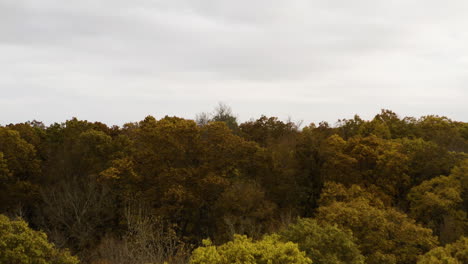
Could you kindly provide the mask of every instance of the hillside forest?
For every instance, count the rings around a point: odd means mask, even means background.
[[[455,121],[443,116],[402,117],[389,110],[383,110],[370,120],[363,120],[357,114],[351,119],[342,119],[333,124],[325,123],[303,125],[266,116],[240,123],[228,106],[220,104],[213,112],[199,114],[195,120],[167,116],[159,119],[149,116],[138,122],[115,126],[73,118],[62,123],[44,124],[38,121],[0,125],[0,263],[39,264],[113,264],[206,263],[210,264],[247,263],[277,264],[300,263],[335,264],[427,264],[431,263],[468,264],[468,123]]]

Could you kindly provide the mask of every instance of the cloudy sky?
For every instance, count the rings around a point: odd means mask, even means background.
[[[38,119],[47,123],[63,121],[72,117],[115,124],[140,120],[150,114],[159,118],[167,114],[194,119],[196,113],[212,110],[219,101],[229,104],[242,120],[264,115],[301,120],[307,123],[325,120],[333,123],[339,118],[351,118],[355,113],[369,119],[382,108],[391,109],[403,116],[442,115],[461,121],[468,121],[468,1],[398,0],[386,1],[366,0],[317,1],[303,0],[239,0],[235,1],[213,0],[89,0],[72,1],[54,0],[0,0],[0,124]]]

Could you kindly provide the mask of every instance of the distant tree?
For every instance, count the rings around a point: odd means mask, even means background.
[[[351,119],[342,119],[338,120],[337,125],[337,129],[340,136],[346,140],[359,134],[360,130],[360,127],[366,122],[362,119],[357,115],[356,115]]]
[[[220,102],[217,106],[212,113],[208,113],[204,112],[196,115],[196,123],[200,126],[206,125],[211,122],[222,122],[226,124],[228,128],[237,133],[239,128],[237,118],[233,113],[231,107],[224,103]]]
[[[206,125],[210,122],[211,118],[209,113],[203,112],[198,114],[197,113],[195,120],[198,126],[202,126]]]
[[[400,119],[400,117],[394,112],[390,110],[386,109],[382,109],[381,112],[374,117],[373,121],[379,121],[384,124],[387,127],[390,134],[390,138],[394,138],[392,139],[399,138],[408,137],[412,136],[410,130],[409,131],[410,126],[404,119]]]
[[[68,251],[58,249],[52,244],[48,242],[46,234],[42,232],[33,230],[29,228],[26,222],[20,219],[18,220],[11,220],[7,217],[3,215],[0,215],[0,263],[31,264],[78,264],[79,262],[77,258],[70,255]]]
[[[236,131],[238,130],[238,126],[237,117],[233,114],[232,109],[228,105],[223,103],[219,103],[217,107],[216,107],[212,117],[212,121],[217,122],[224,122],[231,130]]]
[[[241,131],[241,136],[248,140],[257,142],[262,147],[272,146],[290,137],[294,137],[297,133],[298,129],[297,125],[291,122],[283,122],[279,120],[275,117],[271,117],[261,116],[260,118],[254,121],[250,121],[242,123],[239,127]]]

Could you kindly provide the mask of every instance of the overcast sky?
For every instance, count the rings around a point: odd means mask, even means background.
[[[196,113],[210,111],[221,101],[230,105],[242,121],[262,114],[303,121],[307,123],[325,120],[333,123],[339,118],[350,118],[356,113],[367,119],[379,112],[381,108],[391,109],[402,116],[444,115],[456,120],[468,122],[468,1],[403,0],[399,1],[355,0],[329,1],[293,0],[230,0],[124,0],[0,0],[0,124],[38,119],[47,123],[64,121],[72,117],[114,124],[141,120],[149,114],[159,118],[167,114],[194,119]]]

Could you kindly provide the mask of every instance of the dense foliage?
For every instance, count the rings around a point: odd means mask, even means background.
[[[266,117],[239,123],[228,107],[221,105],[211,114],[201,114],[194,120],[166,116],[158,120],[150,115],[140,122],[110,127],[102,123],[73,119],[49,125],[36,121],[0,126],[0,213],[13,218],[20,217],[29,223],[34,232],[23,222],[2,217],[2,223],[19,224],[28,235],[16,245],[31,248],[39,256],[47,255],[57,248],[66,248],[79,257],[82,263],[189,263],[302,263],[433,263],[438,258],[443,263],[465,262],[468,231],[468,123],[453,121],[443,116],[402,117],[386,109],[367,122],[359,117],[340,120],[332,126],[325,122],[300,128],[293,122],[284,122],[274,117]],[[13,237],[17,229],[2,231],[2,236]]]
[[[31,263],[38,264],[78,264],[78,259],[72,256],[66,251],[56,249],[52,244],[48,242],[46,234],[42,232],[33,230],[28,227],[27,223],[22,220],[11,220],[7,217],[3,215],[0,215],[0,263],[4,263],[27,264]]]
[[[297,264],[312,264],[311,260],[305,256],[305,253],[300,251],[297,245],[291,242],[280,242],[277,236],[266,236],[261,240],[254,242],[245,236],[235,235],[233,241],[231,241],[218,247],[211,245],[211,241],[204,241],[204,246],[194,250],[190,262],[192,264],[229,264],[234,263],[257,264],[280,264],[284,263]]]

